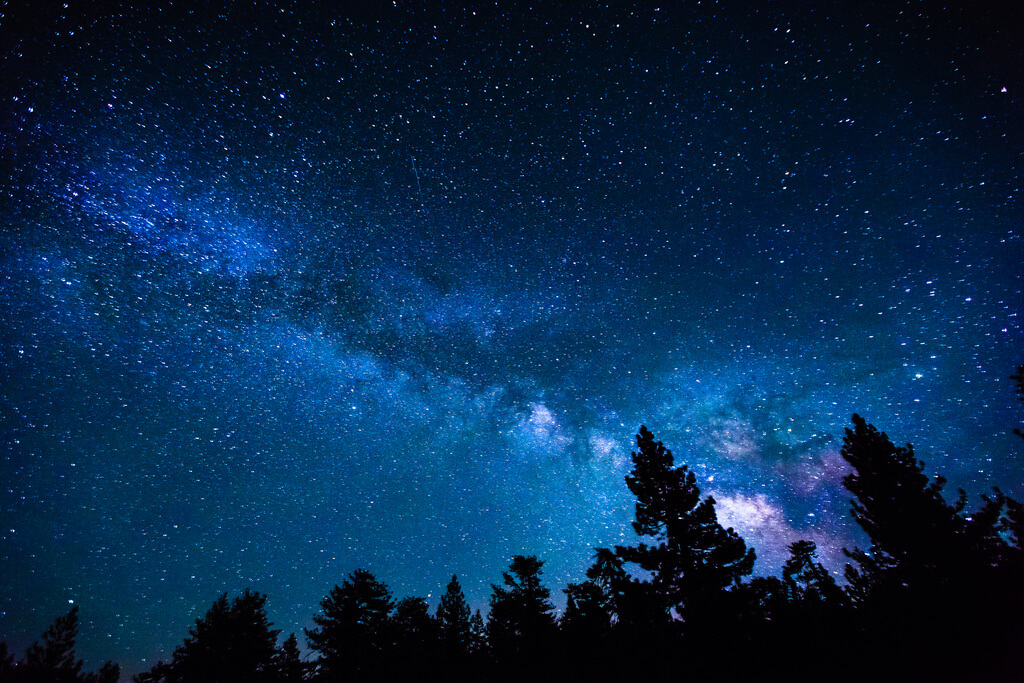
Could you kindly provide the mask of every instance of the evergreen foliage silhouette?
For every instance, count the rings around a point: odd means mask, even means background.
[[[342,679],[346,677],[367,677],[381,671],[387,646],[387,631],[390,615],[394,606],[390,589],[365,570],[357,569],[339,586],[335,586],[321,602],[321,611],[312,618],[317,628],[304,630],[309,647],[320,654],[316,664],[318,675],[325,680]]]
[[[772,576],[759,576],[741,584],[732,591],[730,606],[737,622],[741,628],[759,630],[765,624],[777,624],[787,619],[793,603],[791,601],[792,590],[785,580]]]
[[[543,562],[532,556],[516,555],[510,565],[509,571],[502,573],[504,585],[492,584],[491,608],[487,629],[488,640],[495,657],[500,662],[516,662],[522,664],[542,657],[554,637],[556,624],[553,605],[550,601],[550,592],[541,582]]]
[[[447,660],[457,660],[465,658],[470,652],[470,629],[471,611],[458,580],[454,574],[440,600],[436,613],[443,653]]]
[[[594,581],[588,581],[578,584],[571,584],[563,591],[566,595],[566,608],[559,624],[564,633],[572,635],[574,640],[589,642],[599,641],[605,638],[610,631],[612,624],[611,614],[608,608],[606,599],[599,586]]]
[[[78,632],[78,606],[74,606],[66,615],[59,617],[44,631],[41,641],[37,641],[28,647],[23,660],[16,663],[3,642],[0,652],[0,680],[15,683],[115,683],[119,677],[119,667],[108,660],[97,672],[82,673],[83,662],[76,657],[75,648]]]
[[[277,656],[277,662],[278,680],[282,683],[299,683],[306,679],[310,667],[302,659],[296,636],[293,632],[282,644]]]
[[[574,663],[572,673],[581,680],[599,680],[610,673],[606,664],[601,664],[613,646],[612,636],[613,623],[603,591],[594,581],[589,580],[579,584],[569,584],[564,591],[566,598],[565,612],[559,622],[562,659]]]
[[[436,668],[440,641],[440,628],[434,617],[430,615],[427,600],[421,597],[405,597],[397,602],[388,625],[390,637],[386,646],[389,655],[387,668],[393,680],[405,680],[422,678],[425,672]]]
[[[470,630],[469,649],[471,658],[475,660],[479,660],[485,657],[489,651],[490,645],[488,639],[485,621],[479,609],[474,612],[470,620]]]
[[[229,601],[224,593],[213,604],[203,618],[197,620],[184,642],[176,648],[170,662],[158,664],[148,672],[135,678],[141,683],[217,683],[230,680],[240,683],[273,683],[279,680],[279,663],[282,656],[276,645],[278,630],[272,630],[265,611],[266,596],[255,591],[248,590]]]
[[[456,576],[448,584],[433,616],[424,598],[408,597],[395,602],[389,588],[364,569],[356,570],[327,594],[305,635],[316,661],[304,662],[294,633],[280,645],[265,612],[266,596],[249,590],[231,600],[223,593],[166,662],[136,677],[138,683],[296,683],[300,681],[581,679],[600,680],[714,677],[742,681],[765,672],[798,680],[842,662],[843,670],[833,674],[843,680],[1022,680],[1024,629],[1024,505],[995,488],[974,513],[967,513],[964,491],[951,503],[944,498],[945,479],[927,476],[911,445],[900,447],[856,414],[840,453],[852,469],[842,482],[852,495],[851,512],[869,546],[847,550],[846,587],[841,587],[819,561],[813,540],[792,542],[780,576],[742,580],[753,571],[754,553],[736,533],[719,525],[712,497],[702,498],[694,475],[641,425],[627,485],[636,497],[634,529],[645,541],[634,547],[597,548],[584,581],[567,585],[565,612],[559,620],[541,578],[544,563],[535,556],[516,555],[491,592],[489,620],[471,610]],[[77,606],[54,622],[18,663],[0,642],[0,682],[114,683],[119,667],[108,662],[97,673],[84,673],[74,651],[79,622]]]
[[[43,634],[42,641],[33,643],[26,651],[23,670],[33,679],[40,680],[51,678],[55,681],[73,681],[78,680],[83,663],[76,658],[74,649],[78,628],[78,607],[74,606],[65,616],[57,618],[54,622]]]
[[[664,629],[669,623],[669,615],[651,583],[631,577],[627,571],[624,559],[615,551],[605,548],[596,548],[593,563],[586,573],[587,581],[576,588],[572,585],[568,588],[576,593],[574,609],[581,611],[586,610],[588,620],[596,627],[604,616],[617,636],[649,641],[657,631]],[[572,622],[577,616],[567,614]]]
[[[855,549],[846,553],[860,566],[846,568],[851,595],[857,601],[902,599],[911,587],[919,592],[929,591],[952,580],[948,570],[965,561],[968,521],[960,514],[965,506],[965,495],[962,490],[956,503],[949,505],[941,495],[946,481],[940,476],[931,481],[923,472],[924,463],[915,459],[913,446],[895,447],[884,432],[880,432],[858,415],[853,415],[854,429],[847,429],[841,454],[854,470],[843,479],[844,486],[856,497],[852,502],[852,515],[871,541],[869,550]]]
[[[932,481],[923,473],[924,463],[915,459],[913,446],[898,447],[857,414],[853,416],[854,429],[847,429],[841,454],[854,470],[844,478],[844,485],[854,496],[851,513],[871,542],[870,548],[845,551],[858,566],[847,565],[848,592],[858,609],[858,619],[868,645],[881,657],[891,659],[904,675],[977,675],[983,659],[996,669],[1008,663],[1006,634],[1019,634],[1024,605],[1019,586],[1021,549],[1002,536],[1013,527],[1019,504],[997,490],[975,514],[963,514],[967,495],[961,490],[956,503],[948,504],[941,494],[946,481],[939,475]],[[922,651],[942,652],[944,656],[923,666],[916,661]],[[970,624],[972,628],[950,628],[951,624]],[[1013,666],[1024,662],[1018,657]]]
[[[816,560],[816,544],[809,540],[800,540],[789,545],[790,557],[783,566],[782,575],[788,601],[806,605],[830,605],[838,607],[846,604],[847,599],[846,595],[829,572]]]
[[[752,572],[756,554],[734,530],[723,528],[718,522],[712,496],[702,499],[694,474],[684,465],[675,466],[673,454],[642,425],[636,438],[638,450],[632,454],[634,468],[626,478],[627,485],[637,498],[633,527],[639,535],[652,537],[655,542],[631,547],[616,547],[616,554],[624,560],[636,564],[651,575],[651,586],[664,611],[674,613],[693,626],[697,620],[711,618],[717,597],[724,590]]]

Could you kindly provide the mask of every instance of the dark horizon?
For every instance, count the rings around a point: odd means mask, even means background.
[[[633,675],[679,675],[745,680],[764,671],[793,678],[830,665],[837,680],[1016,680],[1024,669],[1024,658],[1017,647],[1024,632],[1024,592],[1018,582],[1024,567],[1024,505],[995,488],[975,510],[966,507],[966,493],[948,500],[942,475],[928,476],[911,445],[900,447],[858,415],[853,415],[840,454],[850,468],[842,483],[851,496],[851,514],[864,534],[865,545],[843,551],[849,560],[841,583],[818,561],[816,543],[805,539],[791,543],[780,576],[752,576],[756,555],[739,534],[718,521],[713,497],[703,495],[694,473],[641,425],[625,483],[635,498],[633,529],[639,542],[595,550],[584,580],[564,587],[565,609],[559,614],[543,577],[545,561],[517,554],[492,588],[486,615],[471,608],[455,574],[435,607],[423,596],[398,597],[372,573],[358,568],[329,590],[303,633],[305,650],[294,632],[285,637],[267,617],[267,595],[248,589],[231,598],[223,592],[171,653],[130,680],[140,683],[290,683],[377,680],[622,680]],[[70,683],[118,683],[120,668],[110,660],[91,673],[76,656],[79,610],[75,605],[18,658],[0,640],[0,679],[16,683],[58,680]],[[1012,376],[1024,401],[1024,368]]]

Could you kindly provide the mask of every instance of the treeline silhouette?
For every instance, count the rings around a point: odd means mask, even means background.
[[[450,680],[622,680],[647,678],[740,680],[767,673],[796,680],[1024,680],[1024,506],[996,489],[968,514],[963,490],[952,503],[943,496],[944,478],[929,479],[910,445],[900,447],[856,414],[840,453],[852,469],[842,483],[853,496],[851,513],[871,543],[849,551],[843,587],[817,560],[813,541],[794,542],[779,577],[751,577],[756,554],[735,531],[718,523],[713,497],[702,497],[695,475],[642,425],[626,483],[636,498],[634,529],[640,538],[636,545],[596,549],[585,581],[567,586],[565,612],[558,617],[542,578],[543,561],[518,554],[492,590],[488,616],[472,612],[454,575],[433,615],[424,597],[394,598],[388,586],[366,571],[357,569],[326,595],[305,636],[308,653],[303,657],[294,633],[281,643],[265,612],[266,596],[249,590],[236,597],[220,596],[168,659],[134,678],[140,683]],[[109,662],[97,673],[83,674],[74,653],[78,608],[56,621],[18,663],[0,644],[0,681],[117,681],[119,669]]]

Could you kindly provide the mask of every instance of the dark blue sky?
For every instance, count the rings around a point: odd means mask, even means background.
[[[836,573],[854,542],[838,449],[851,413],[859,412],[973,497],[995,486],[1024,498],[1018,407],[1009,376],[1024,359],[1022,339],[1022,27],[1020,12],[942,9],[923,2],[852,3],[844,10],[813,3],[674,3],[669,6],[482,4],[470,9],[402,2],[302,11],[266,5],[156,2],[135,10],[71,1],[45,10],[10,2],[0,10],[0,317],[3,321],[0,476],[0,633],[18,652],[73,602],[83,607],[79,651],[91,665],[111,657],[132,674],[169,654],[218,595],[250,587],[268,594],[270,616],[286,634],[309,625],[321,599],[355,567],[368,568],[400,595],[438,596],[454,572],[477,608],[515,553],[540,555],[553,591],[582,578],[594,546],[632,543],[632,500],[624,482],[634,435],[643,422],[693,470],[720,513],[758,551],[757,573],[777,574],[788,542],[811,537]]]

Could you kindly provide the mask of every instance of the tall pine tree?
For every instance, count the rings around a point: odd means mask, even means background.
[[[913,446],[896,447],[885,434],[854,414],[854,428],[846,430],[841,454],[854,470],[844,478],[844,485],[854,496],[851,513],[870,540],[870,547],[845,552],[858,566],[847,565],[848,590],[857,607],[866,643],[900,666],[899,675],[917,678],[932,676],[976,676],[987,667],[1003,665],[1006,651],[1019,649],[1004,639],[1008,633],[1021,634],[1023,604],[1019,587],[1020,551],[1001,535],[1012,526],[1016,503],[997,490],[975,514],[963,514],[966,497],[962,489],[955,503],[949,504],[941,494],[946,481],[939,475],[932,481],[924,472],[924,463],[915,458]]]
[[[718,522],[712,497],[702,498],[694,474],[684,465],[675,466],[673,454],[642,425],[637,436],[637,451],[632,454],[634,469],[626,478],[627,485],[637,498],[633,527],[639,535],[653,538],[652,544],[642,543],[635,547],[617,547],[616,552],[623,560],[634,563],[650,574],[654,592],[664,611],[673,613],[692,626],[710,617],[715,610],[718,594],[752,571],[755,560],[754,552],[733,529],[722,527]]]
[[[429,612],[429,605],[424,597],[405,597],[397,602],[389,621],[386,669],[380,673],[387,673],[386,678],[393,680],[422,680],[441,663],[439,655],[440,631],[437,621]]]
[[[491,609],[488,625],[488,637],[492,650],[499,662],[522,664],[543,657],[556,630],[554,608],[550,600],[550,592],[541,582],[543,562],[532,556],[517,555],[513,560],[508,571],[502,573],[504,585],[492,584]]]
[[[896,447],[886,435],[855,414],[852,418],[854,429],[847,429],[841,454],[854,470],[844,478],[844,485],[854,496],[851,513],[871,541],[870,549],[846,551],[859,567],[846,567],[851,596],[860,603],[870,600],[886,604],[907,599],[914,591],[933,594],[933,590],[950,582],[952,568],[964,561],[967,520],[960,514],[966,504],[963,490],[955,504],[948,504],[942,494],[946,480],[940,476],[931,481],[923,472],[924,463],[915,458],[913,446]]]
[[[277,680],[279,653],[276,646],[277,630],[272,630],[265,611],[266,596],[247,589],[243,594],[229,601],[226,594],[222,594],[213,604],[202,619],[197,619],[187,638],[175,649],[171,662],[158,664],[148,672],[137,677],[138,681],[170,683],[198,683],[231,680],[241,683],[272,683]]]
[[[470,627],[471,611],[455,574],[446,587],[446,591],[441,598],[436,613],[436,617],[440,630],[440,634],[443,652],[446,658],[456,660],[464,657],[469,653],[470,645]]]
[[[394,606],[389,588],[366,570],[357,569],[339,586],[335,586],[321,602],[321,611],[312,618],[317,628],[305,630],[309,647],[320,654],[316,664],[320,677],[326,680],[366,677],[382,670],[388,644],[387,637],[390,615]]]

